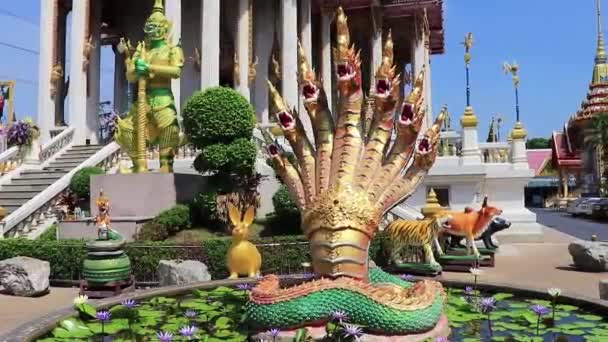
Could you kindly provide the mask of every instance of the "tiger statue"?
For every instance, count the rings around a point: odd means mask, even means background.
[[[444,253],[438,241],[438,237],[445,224],[451,220],[452,216],[446,213],[437,215],[432,218],[428,218],[420,220],[396,220],[392,222],[386,227],[385,232],[391,244],[391,260],[394,262],[398,260],[401,250],[408,246],[423,247],[425,255],[425,262],[434,267],[440,266],[434,257],[432,246],[434,244],[439,255],[443,255]]]

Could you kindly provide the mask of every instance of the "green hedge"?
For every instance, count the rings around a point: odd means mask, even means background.
[[[132,262],[135,276],[138,281],[155,281],[156,269],[159,261],[165,259],[191,259],[203,261],[208,267],[213,279],[222,279],[228,276],[225,262],[226,254],[231,242],[230,237],[205,240],[202,244],[188,247],[178,246],[170,242],[129,243],[125,249]],[[0,240],[0,260],[6,259],[18,256],[27,256],[51,262],[51,279],[60,280],[76,280],[80,279],[82,263],[86,255],[85,241],[76,240],[63,240],[55,241],[12,239]],[[297,243],[305,241],[303,236],[286,236],[282,237],[266,238],[253,242],[257,244],[263,258],[262,273],[296,273],[302,270],[301,263],[310,261],[308,244]],[[382,266],[386,264],[382,249],[383,235],[379,234],[370,247],[370,256],[378,265]]]

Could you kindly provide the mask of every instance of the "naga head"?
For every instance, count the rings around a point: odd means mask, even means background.
[[[414,165],[418,168],[424,170],[429,170],[432,166],[436,158],[438,150],[438,146],[440,139],[440,128],[448,110],[444,107],[438,115],[434,123],[427,131],[422,139],[417,144],[414,156]]]
[[[417,137],[422,125],[422,121],[426,113],[425,109],[422,108],[423,100],[422,92],[424,85],[423,81],[424,77],[424,70],[423,68],[413,84],[412,89],[408,97],[404,100],[397,118],[398,129],[407,135],[407,141],[412,141]]]
[[[283,154],[283,149],[266,129],[258,126],[258,128],[262,135],[265,143],[266,151],[271,159],[283,163],[283,159],[281,157]]]
[[[336,62],[337,85],[341,94],[347,96],[352,94],[361,89],[361,68],[360,53],[355,52],[354,46],[351,46],[349,28],[347,22],[347,18],[341,6],[337,8],[336,23],[337,46],[334,50],[334,57]]]
[[[392,111],[399,96],[399,90],[400,84],[399,75],[395,75],[394,56],[392,35],[389,29],[383,49],[382,63],[378,68],[375,75],[374,93],[375,99],[375,108],[378,108],[382,112]]]
[[[270,94],[270,98],[271,102],[269,106],[270,108],[271,114],[275,115],[279,124],[281,128],[286,134],[291,133],[295,133],[297,124],[296,118],[293,113],[286,105],[277,90],[270,81],[267,81]]]
[[[169,33],[171,25],[169,21],[164,14],[163,0],[155,0],[154,7],[153,5],[152,13],[146,21],[144,27],[144,32],[146,40],[153,41],[165,40]]]
[[[322,96],[323,89],[321,84],[317,79],[314,70],[310,68],[310,66],[307,60],[305,52],[300,42],[298,40],[298,81],[300,92],[300,94],[304,100],[304,105],[309,111],[315,113],[312,109],[316,109],[317,104]]]

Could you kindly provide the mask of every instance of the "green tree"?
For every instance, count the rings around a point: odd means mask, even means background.
[[[526,148],[529,149],[546,149],[550,148],[550,144],[551,140],[547,138],[543,138],[542,137],[538,138],[532,138],[527,140],[526,144]]]
[[[227,218],[227,203],[230,202],[244,211],[249,206],[259,206],[259,195],[257,191],[261,178],[255,171],[255,163],[258,150],[252,140],[256,120],[253,108],[247,100],[233,89],[224,87],[212,87],[201,91],[195,92],[185,105],[183,113],[185,131],[189,137],[192,144],[201,151],[194,161],[194,168],[199,172],[210,176],[209,191],[200,194],[194,203],[199,215],[194,215],[206,224],[226,226]]]

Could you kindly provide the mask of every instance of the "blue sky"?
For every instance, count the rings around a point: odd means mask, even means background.
[[[503,135],[515,120],[513,88],[509,77],[502,73],[501,66],[504,61],[517,61],[520,66],[520,96],[521,118],[531,137],[549,135],[554,130],[560,130],[564,122],[578,108],[586,93],[591,76],[596,43],[595,0],[461,0],[445,0],[444,19],[446,53],[432,57],[432,87],[433,107],[436,112],[442,104],[447,104],[453,118],[460,117],[465,105],[464,73],[462,40],[466,32],[473,32],[475,43],[472,52],[471,78],[472,104],[480,122],[480,136],[485,137],[491,116],[498,113],[504,118]],[[0,80],[17,79],[15,93],[17,117],[36,116],[38,57],[35,53],[11,48],[1,44],[11,44],[36,52],[39,48],[39,0],[22,0],[18,1],[3,1],[0,11],[0,22],[4,33],[0,39]],[[102,100],[111,100],[112,76],[108,67],[102,67]],[[102,60],[112,60],[110,51],[104,51]],[[605,3],[605,17],[608,18],[608,3]]]

